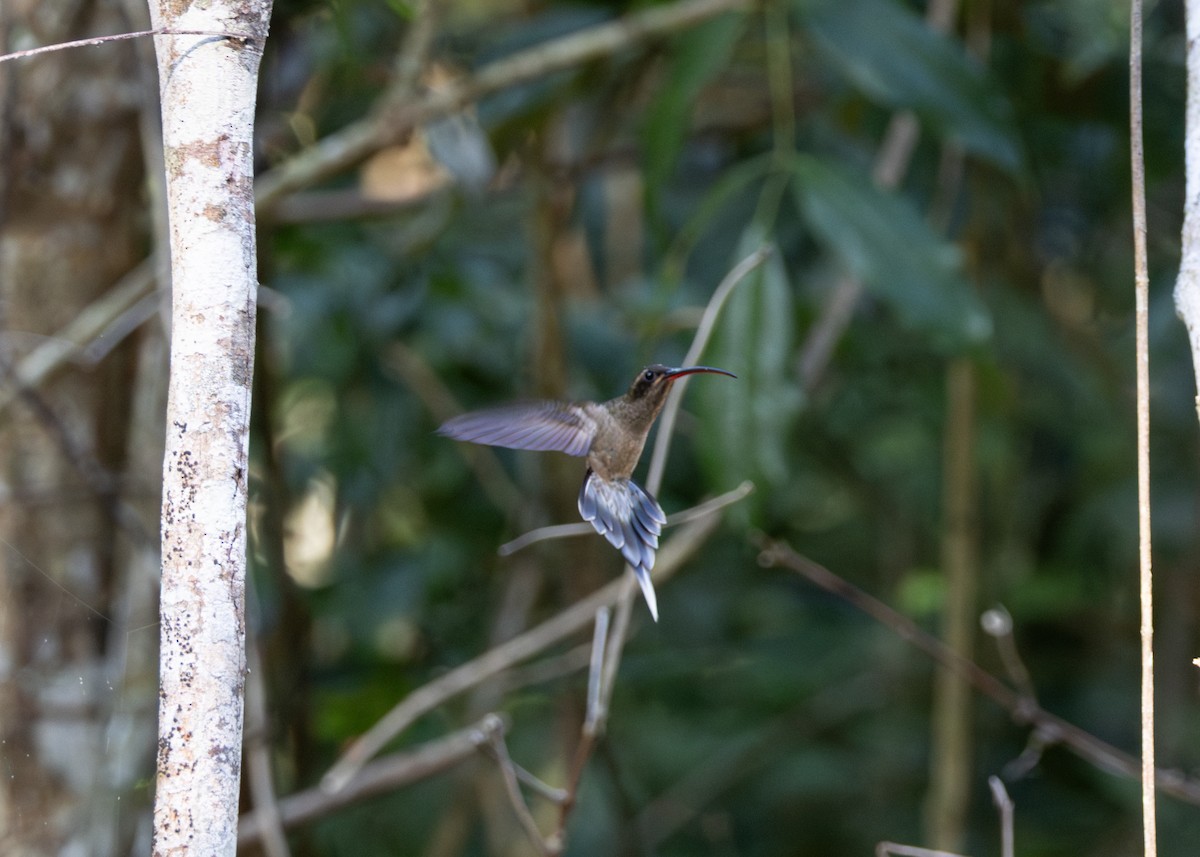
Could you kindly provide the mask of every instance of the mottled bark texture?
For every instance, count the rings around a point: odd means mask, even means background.
[[[163,477],[159,740],[155,806],[154,854],[231,854],[235,853],[241,757],[245,652],[246,483],[256,291],[252,135],[258,71],[270,13],[270,2],[250,0],[189,5],[165,0],[151,5],[156,27],[228,33],[234,36],[165,36],[156,38],[160,84],[172,278],[171,364]]]

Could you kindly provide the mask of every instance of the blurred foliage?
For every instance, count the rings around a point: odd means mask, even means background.
[[[936,35],[917,6],[895,0],[800,0],[732,15],[489,95],[470,115],[492,148],[499,171],[485,190],[439,186],[379,213],[334,222],[315,196],[307,213],[262,235],[264,285],[276,294],[264,313],[254,477],[257,506],[275,511],[257,531],[257,624],[269,647],[282,792],[311,786],[344,746],[410,691],[620,573],[617,557],[588,538],[545,544],[502,560],[495,548],[531,526],[573,521],[581,462],[499,451],[490,477],[432,429],[456,410],[542,394],[605,399],[622,391],[643,363],[680,361],[711,292],[734,263],[766,241],[776,253],[734,292],[703,361],[737,372],[739,381],[693,380],[659,500],[670,514],[750,478],[758,490],[660,595],[662,622],[653,626],[639,604],[605,739],[589,766],[569,832],[568,854],[869,854],[880,839],[919,844],[928,777],[932,664],[892,633],[785,572],[759,569],[748,533],[772,533],[936,631],[941,607],[942,467],[947,359],[968,356],[976,375],[980,609],[1003,602],[1043,705],[1132,753],[1137,749],[1136,539],[1126,34],[1123,7],[1086,0],[968,5],[962,15],[986,32],[991,59],[976,60],[958,35]],[[1196,653],[1196,426],[1189,352],[1170,300],[1182,201],[1183,32],[1179,9],[1153,5],[1147,24],[1146,69],[1152,286],[1153,460],[1159,593],[1160,764],[1190,771],[1200,762],[1191,660]],[[278,0],[265,64],[263,160],[274,163],[374,110],[421,3]],[[302,854],[528,854],[491,766],[484,760],[308,826],[293,838]],[[1141,829],[1136,787],[1051,746],[1031,773],[1012,780],[1018,853],[1031,856],[1131,854]],[[654,4],[453,2],[438,7],[429,65],[457,77],[533,45]],[[578,736],[586,676],[577,672],[452,701],[397,741],[400,747],[438,736],[496,707],[510,716],[513,758],[557,786]],[[973,757],[966,854],[999,854],[998,825],[985,782],[1023,752],[1029,733],[981,698],[972,713]],[[830,296],[848,274],[865,288],[824,372],[805,390],[799,363]],[[913,110],[921,133],[901,187],[882,191],[871,181],[871,165],[893,110]],[[1162,852],[1187,854],[1200,834],[1200,809],[1162,798]],[[320,192],[369,192],[361,176],[341,176]],[[960,182],[941,168],[947,146],[966,154]],[[986,637],[976,645],[983,666],[1003,672]],[[555,814],[534,799],[535,815],[549,827]]]

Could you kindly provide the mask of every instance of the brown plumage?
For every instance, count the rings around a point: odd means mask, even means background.
[[[642,369],[625,394],[602,403],[542,401],[518,403],[465,414],[447,421],[437,430],[441,434],[459,440],[518,449],[558,451],[587,458],[588,469],[578,500],[580,515],[621,552],[635,574],[653,617],[657,621],[656,599],[650,576],[665,516],[657,501],[631,480],[650,429],[663,407],[673,381],[690,374],[711,373],[737,377],[725,370],[700,366],[673,368],[655,364]]]

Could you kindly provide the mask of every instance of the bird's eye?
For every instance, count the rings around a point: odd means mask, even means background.
[[[655,377],[655,373],[651,370],[646,370],[643,375],[643,379],[648,382],[653,381]]]

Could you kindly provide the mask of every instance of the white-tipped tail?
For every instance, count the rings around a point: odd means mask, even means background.
[[[581,516],[622,553],[626,561],[633,570],[654,620],[658,620],[656,599],[650,572],[653,567],[662,525],[666,524],[666,517],[656,500],[629,479],[611,480],[602,479],[589,470],[580,493],[578,503]]]

